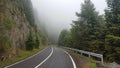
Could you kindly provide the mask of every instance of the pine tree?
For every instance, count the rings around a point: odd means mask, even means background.
[[[61,46],[66,46],[67,45],[68,37],[69,32],[66,30],[62,30],[60,36],[59,37],[58,44]]]
[[[35,43],[34,36],[33,38],[31,31],[26,42],[26,50],[30,50],[30,51],[34,49]]]
[[[107,0],[107,3],[108,7],[105,11],[106,22],[108,22],[106,24],[108,29],[107,30],[106,36],[105,41],[106,39],[105,43],[106,41],[106,51],[105,55],[107,60],[112,61],[114,61],[119,62],[120,60],[120,0]]]
[[[35,48],[39,48],[40,42],[40,40],[38,36],[36,36],[35,43]]]
[[[97,11],[96,11],[93,3],[89,0],[85,0],[83,4],[82,5],[81,11],[80,13],[76,13],[76,14],[78,18],[78,19],[77,21],[73,21],[71,32],[72,32],[72,36],[74,44],[73,44],[76,48],[92,51],[97,52],[99,49],[99,47],[103,47],[102,43],[103,44],[104,44],[101,40],[100,36],[101,37],[100,31],[101,32],[102,32],[101,27],[104,25],[101,25],[101,22],[103,22],[103,20],[102,16],[99,15]]]

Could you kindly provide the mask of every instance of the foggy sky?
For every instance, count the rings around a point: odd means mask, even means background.
[[[76,20],[78,18],[75,16],[75,12],[80,12],[81,4],[82,2],[83,4],[84,0],[32,0],[33,7],[36,11],[37,16],[40,21],[41,22],[37,22],[39,23],[37,24],[42,23],[44,27],[45,27],[48,34],[48,37],[53,40],[57,41],[57,39],[61,30],[64,29],[68,29],[72,26],[69,25],[72,23],[72,20]],[[101,13],[99,14],[104,14],[104,10],[106,7],[106,3],[105,1],[107,0],[91,0],[94,4],[96,8],[97,11]]]

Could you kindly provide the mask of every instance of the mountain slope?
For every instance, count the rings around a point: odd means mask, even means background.
[[[42,44],[42,40],[44,40],[43,43],[46,40],[42,38],[44,38],[39,30],[38,30],[34,21],[34,17],[32,9],[32,5],[30,0],[0,0],[0,58],[4,57],[3,56],[7,59],[8,59],[17,55],[18,53],[18,49],[24,49],[25,51],[26,47],[26,42],[30,33],[32,33],[33,40],[34,39],[41,39],[36,41],[39,41],[41,40],[40,44],[41,42]]]

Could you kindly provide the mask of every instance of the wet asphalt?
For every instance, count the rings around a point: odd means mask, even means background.
[[[73,66],[72,62],[70,58],[64,51],[65,50],[61,50],[63,49],[56,47],[50,46],[48,47],[42,51],[40,52],[36,55],[28,59],[16,64],[12,65],[6,68],[34,68],[38,65],[48,57],[52,51],[53,48],[53,53],[52,54],[45,62],[41,64],[38,68],[73,68]]]

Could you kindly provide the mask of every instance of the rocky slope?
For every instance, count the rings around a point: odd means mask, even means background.
[[[17,55],[17,49],[23,49],[27,48],[25,46],[25,42],[30,31],[33,32],[34,35],[36,35],[36,28],[34,22],[34,20],[32,12],[32,8],[31,5],[32,7],[30,0],[0,0],[0,57],[4,56],[8,58],[10,58],[16,55]]]

